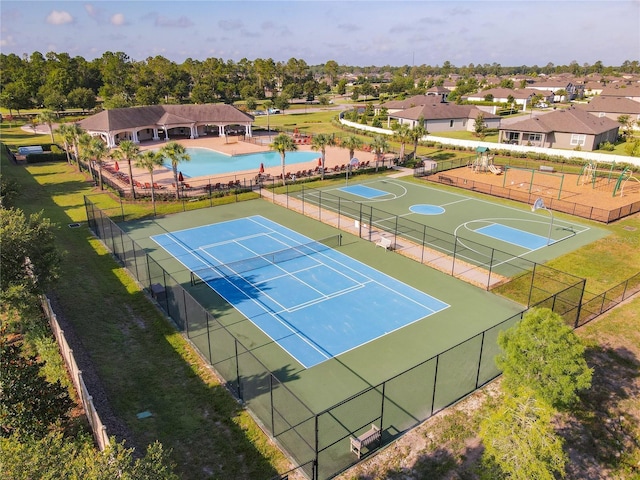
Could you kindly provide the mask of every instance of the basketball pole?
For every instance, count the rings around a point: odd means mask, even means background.
[[[547,247],[550,243],[552,230],[554,218],[553,216],[553,212],[547,208],[544,204],[544,200],[541,198],[537,198],[532,207],[532,213],[539,209],[547,211],[550,215],[550,222],[548,235],[547,242]]]

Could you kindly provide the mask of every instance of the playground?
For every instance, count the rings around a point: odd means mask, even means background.
[[[440,182],[483,192],[498,192],[503,189],[512,191],[510,198],[518,199],[518,192],[527,197],[531,195],[557,201],[569,202],[585,207],[592,207],[604,210],[614,210],[623,208],[640,202],[640,175],[627,168],[621,169],[611,165],[585,162],[579,173],[570,173],[559,171],[553,166],[541,166],[536,169],[496,165],[503,162],[485,154],[478,154],[477,159],[464,167],[448,170],[432,179]]]

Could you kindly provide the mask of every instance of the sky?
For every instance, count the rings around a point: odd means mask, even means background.
[[[60,1],[2,0],[0,4],[0,52],[6,54],[29,55],[35,51],[65,53],[91,60],[108,51],[123,52],[136,62],[158,55],[181,64],[188,58],[199,60],[216,57],[225,61],[262,58],[285,62],[291,58],[303,60],[310,66],[323,64],[330,60],[349,66],[422,65],[441,66],[446,60],[456,67],[496,63],[504,66],[567,65],[574,61],[582,66],[600,61],[606,66],[619,66],[626,60],[640,60],[640,0],[500,0],[445,1],[441,0],[347,0],[343,1],[307,0],[280,1],[154,0],[107,1],[85,0]]]

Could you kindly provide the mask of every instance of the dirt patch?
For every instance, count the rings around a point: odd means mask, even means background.
[[[479,172],[469,167],[461,167],[436,174],[426,178],[434,181],[481,192],[528,202],[530,198],[542,197],[546,199],[548,206],[552,206],[554,202],[561,202],[572,203],[584,207],[589,207],[607,210],[613,210],[629,206],[640,201],[640,182],[628,182],[624,191],[624,197],[618,192],[614,198],[613,191],[619,174],[597,179],[595,184],[579,175],[559,172],[542,172],[530,169],[507,168],[500,176],[490,172]]]

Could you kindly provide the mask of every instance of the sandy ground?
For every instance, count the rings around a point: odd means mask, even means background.
[[[611,179],[599,178],[594,187],[591,182],[583,180],[579,175],[557,172],[552,175],[546,175],[536,172],[533,182],[532,193],[551,199],[557,198],[558,192],[561,188],[561,199],[576,204],[611,210],[629,205],[640,200],[640,182],[632,180],[625,184],[624,197],[618,192],[616,196],[612,195],[617,177],[613,175]],[[463,167],[443,172],[448,177],[462,179],[456,183],[469,189],[473,181],[500,187],[504,186],[515,190],[528,191],[531,180],[531,172],[515,169],[507,171],[506,180],[504,175],[498,175],[488,172],[474,172],[472,168]]]

